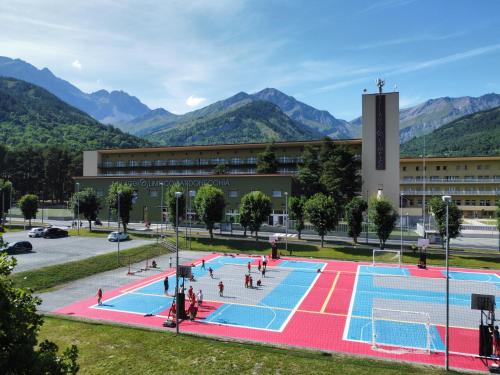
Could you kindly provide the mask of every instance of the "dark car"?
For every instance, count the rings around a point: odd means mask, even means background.
[[[67,231],[60,228],[52,227],[44,230],[43,237],[46,238],[57,238],[66,237],[68,236],[68,232]]]
[[[7,245],[3,250],[3,251],[7,251],[8,254],[12,254],[32,251],[32,245],[30,242],[26,241],[17,241],[19,242],[14,242]]]

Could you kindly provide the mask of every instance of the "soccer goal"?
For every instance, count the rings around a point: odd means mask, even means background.
[[[430,354],[432,341],[431,332],[431,324],[430,315],[424,312],[397,310],[378,308],[372,308],[372,349],[380,351],[398,354],[413,353]]]
[[[372,265],[375,266],[379,264],[388,262],[393,263],[397,263],[399,267],[401,267],[402,261],[402,255],[400,250],[390,249],[373,249],[372,261]]]

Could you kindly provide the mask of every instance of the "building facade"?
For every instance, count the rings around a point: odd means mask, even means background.
[[[84,175],[75,179],[81,189],[91,187],[96,190],[103,204],[100,216],[103,221],[111,217],[105,200],[110,184],[116,181],[130,184],[137,192],[138,197],[131,214],[131,221],[143,221],[160,222],[162,215],[160,210],[161,194],[173,183],[180,183],[187,198],[187,208],[193,215],[192,198],[199,187],[206,183],[219,187],[225,193],[226,207],[226,221],[238,222],[239,204],[242,196],[251,191],[260,190],[271,198],[273,209],[268,225],[282,225],[285,209],[285,192],[290,198],[294,193],[294,178],[302,161],[302,154],[306,146],[320,147],[321,141],[308,142],[283,142],[275,144],[275,151],[279,164],[277,174],[256,174],[257,155],[265,150],[267,144],[253,144],[171,147],[91,151],[84,153]],[[417,218],[422,216],[422,207],[433,196],[450,195],[467,217],[488,218],[494,215],[496,201],[500,196],[500,156],[494,157],[428,158],[403,158],[399,160],[399,186],[402,194],[403,214]],[[360,158],[362,151],[361,140],[334,141],[349,147]],[[214,174],[214,168],[224,164],[224,174]],[[366,191],[359,194],[366,197]]]

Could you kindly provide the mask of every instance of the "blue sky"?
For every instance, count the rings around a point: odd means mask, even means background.
[[[467,1],[455,0],[306,1],[236,0],[123,1],[95,0],[69,2],[60,0],[34,1],[4,1],[0,3],[0,55],[26,60],[39,68],[45,67],[87,92],[102,89],[120,89],[136,96],[152,108],[160,107],[181,114],[243,91],[251,93],[267,87],[274,87],[317,108],[329,110],[334,116],[349,120],[360,115],[362,89],[375,90],[374,80],[379,76],[385,78],[387,91],[397,87],[401,94],[401,108],[442,96],[481,95],[490,92],[500,92],[500,0]]]

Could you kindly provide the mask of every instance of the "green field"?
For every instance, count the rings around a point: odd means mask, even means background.
[[[47,317],[39,335],[41,340],[46,339],[53,340],[61,349],[75,343],[79,350],[80,374],[96,375],[107,374],[136,374],[149,375],[172,374],[338,374],[346,375],[355,374],[445,374],[442,370],[430,367],[416,366],[386,361],[378,361],[340,355],[326,355],[320,352],[278,348],[259,345],[220,341],[213,339],[183,335],[177,336],[172,333],[94,323],[88,323],[59,318]]]

